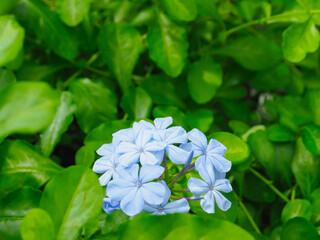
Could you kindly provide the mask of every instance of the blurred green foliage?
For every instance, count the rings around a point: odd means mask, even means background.
[[[320,0],[64,0],[2,0],[0,4],[0,239],[178,239],[315,240],[320,238],[320,84],[319,48]],[[204,214],[198,203],[191,203],[191,213],[186,215],[152,216],[143,213],[132,219],[117,211],[110,215],[105,214],[101,208],[104,189],[99,184],[97,177],[90,169],[96,157],[95,152],[102,144],[111,142],[111,133],[130,126],[134,120],[172,116],[175,124],[190,130],[195,127],[229,147],[225,156],[234,164],[228,176],[235,190],[227,196],[233,204],[228,212],[217,211],[214,215]]]

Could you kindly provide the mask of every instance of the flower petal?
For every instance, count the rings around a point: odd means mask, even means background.
[[[153,180],[160,177],[163,173],[164,172],[164,168],[160,166],[156,165],[151,165],[147,164],[142,166],[140,171],[139,180],[141,183],[145,183]]]
[[[130,191],[133,189],[136,189],[136,186],[131,182],[126,180],[120,179],[115,179],[111,181],[110,181],[107,186],[107,196],[114,200],[119,201],[121,201],[128,193]]]
[[[158,182],[160,183],[164,186],[165,190],[164,198],[162,203],[160,204],[162,205],[166,204],[169,200],[171,195],[171,192],[169,188],[164,180],[162,180]]]
[[[216,202],[218,206],[221,210],[226,211],[231,207],[231,202],[226,198],[219,192],[217,191],[213,191],[214,196],[216,200]]]
[[[128,168],[124,168],[120,166],[118,167],[117,168],[117,173],[120,179],[123,179],[133,183],[135,185],[139,178],[138,177],[139,165],[137,164],[133,164],[132,166]]]
[[[220,179],[216,180],[216,181],[214,185],[214,189],[220,191],[227,193],[232,191],[232,187],[228,179]]]
[[[99,177],[99,181],[101,186],[103,186],[107,185],[111,178],[114,172],[114,169],[111,169],[109,170]]]
[[[114,143],[111,143],[107,144],[103,144],[96,152],[98,155],[103,156],[110,156],[114,153],[115,147],[113,144]]]
[[[159,205],[150,205],[152,204],[145,203],[143,210],[143,211],[148,212],[153,212],[151,213],[156,212],[157,212],[159,207]]]
[[[131,152],[135,152],[140,150],[135,144],[128,142],[121,142],[117,148],[117,151],[119,154]]]
[[[129,142],[134,143],[135,139],[135,137],[134,132],[132,128],[126,128],[128,129],[124,129],[117,131],[118,132],[112,134],[114,143],[115,142]]]
[[[111,214],[114,210],[119,209],[120,209],[120,202],[118,201],[113,200],[110,198],[104,198],[103,201],[103,203],[102,207],[103,209],[107,214]]]
[[[143,210],[144,205],[144,201],[142,195],[142,193],[140,189],[132,189],[121,202],[120,205],[121,210],[126,214],[130,216],[133,216],[139,213]]]
[[[203,152],[205,152],[207,148],[207,139],[205,135],[199,130],[195,128],[196,129],[192,129],[188,134],[188,139]]]
[[[155,128],[155,126],[151,123],[147,121],[143,120],[139,121],[139,124],[141,124],[142,128],[146,130],[154,130]]]
[[[227,149],[223,144],[218,141],[214,139],[211,139],[209,142],[207,149],[207,152],[210,152],[222,155],[224,155],[227,150]]]
[[[190,209],[190,207],[188,201],[185,199],[181,199],[179,200],[178,200],[171,202],[167,204],[163,207],[164,212],[171,214],[174,213],[188,213]]]
[[[113,168],[113,165],[111,160],[107,157],[103,157],[99,159],[94,163],[93,170],[94,172],[99,173],[103,173]]]
[[[144,146],[143,150],[144,148],[144,151],[159,151],[163,150],[166,146],[166,144],[162,142],[153,141],[148,143]]]
[[[135,143],[139,150],[142,149],[144,149],[145,145],[151,140],[152,136],[152,132],[148,131],[141,131],[137,136]]]
[[[127,167],[129,167],[136,163],[138,163],[140,155],[138,151],[136,152],[132,152],[134,151],[123,154],[118,157],[119,163],[121,165]]]
[[[159,161],[155,156],[155,155],[150,152],[142,152],[140,155],[140,163],[143,165],[149,164],[150,165],[156,165]]]
[[[156,118],[154,121],[154,125],[155,123],[156,128],[161,129],[165,129],[172,124],[173,120],[172,117],[166,117],[164,118]]]
[[[161,183],[157,182],[151,182],[149,183],[144,183],[140,188],[144,201],[150,204],[154,205],[158,205],[162,203],[165,195],[165,189],[163,185]]]
[[[167,130],[166,136],[166,140],[167,144],[174,144],[179,143],[184,144],[182,143],[187,143],[188,137],[187,133],[186,132],[183,128],[178,126],[179,127],[172,127]]]
[[[215,211],[215,197],[212,191],[210,191],[203,197],[205,198],[201,199],[200,204],[203,210],[208,213],[214,213]]]
[[[188,159],[188,157],[190,153],[184,150],[183,149],[173,145],[169,145],[166,147],[166,151],[171,161],[176,164],[185,164]]]
[[[202,179],[210,186],[214,186],[213,185],[215,181],[214,171],[212,166],[201,163],[201,164],[197,166],[197,170]]]
[[[210,160],[216,169],[221,172],[228,172],[231,168],[231,161],[228,160],[222,156],[217,154],[212,154],[214,155],[209,155],[208,154],[207,159]]]
[[[202,194],[208,191],[209,191],[209,185],[207,183],[200,179],[191,177],[188,182],[188,184],[187,184],[189,189],[193,194],[198,195]]]

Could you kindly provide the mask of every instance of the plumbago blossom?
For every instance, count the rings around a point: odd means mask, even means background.
[[[123,129],[113,134],[112,143],[104,144],[96,151],[101,157],[94,164],[93,171],[102,175],[99,179],[101,185],[106,187],[106,196],[103,200],[103,210],[109,214],[115,210],[120,209],[129,216],[134,216],[142,211],[149,212],[154,215],[161,215],[175,213],[188,213],[190,209],[189,202],[199,200],[202,209],[208,213],[214,213],[216,204],[221,210],[226,211],[231,207],[231,203],[221,192],[227,193],[233,190],[225,175],[231,168],[231,162],[224,158],[226,147],[216,140],[212,139],[208,142],[206,137],[199,129],[193,129],[188,133],[180,126],[169,127],[173,121],[171,117],[155,119],[153,123],[142,120],[133,124],[132,128]],[[190,171],[196,171],[202,179],[190,177]],[[182,175],[186,175],[188,182],[178,181]],[[177,172],[176,169],[180,170],[176,175],[171,172]],[[171,171],[168,166],[175,169]],[[180,188],[185,185],[185,189]],[[179,190],[176,185],[180,186]]]

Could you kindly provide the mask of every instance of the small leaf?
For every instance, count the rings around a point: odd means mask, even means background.
[[[0,16],[0,47],[1,45],[0,52],[0,67],[5,65],[9,63],[14,60],[22,49],[23,45],[25,31],[24,30],[12,17],[8,16]]]
[[[302,140],[306,148],[312,153],[316,155],[320,155],[320,127],[316,125],[309,125],[305,127],[304,127],[302,131]]]
[[[290,219],[297,217],[302,217],[308,220],[310,220],[311,216],[311,205],[309,201],[305,199],[295,199],[295,200],[288,202],[283,209],[281,218],[282,218],[283,223],[285,223]]]
[[[56,145],[60,140],[62,134],[66,131],[73,120],[73,114],[76,109],[71,92],[62,92],[60,99],[60,104],[58,107],[52,122],[49,126],[40,136],[41,149],[45,156],[50,156]]]
[[[316,223],[320,222],[320,188],[318,188],[312,192],[310,200],[311,202],[312,220],[312,222]]]
[[[290,131],[291,130],[284,126],[283,126],[280,124],[274,124],[269,127],[268,126],[267,132],[268,138],[270,141],[279,142],[284,142],[291,141],[295,140],[295,134]]]
[[[76,165],[81,165],[85,166],[89,168],[91,168],[93,163],[95,160],[95,151],[99,148],[95,148],[95,149],[90,146],[83,146],[76,152],[75,159]],[[100,147],[102,145],[101,143]]]
[[[303,240],[301,239],[310,240],[318,240],[319,238],[316,228],[307,220],[304,218],[298,217],[288,220],[283,227],[281,234],[281,240]]]
[[[275,159],[276,181],[280,183],[278,184],[281,186],[291,187],[292,183],[292,168],[287,166],[291,166],[292,161],[294,153],[294,148],[295,144],[292,142],[288,142],[290,143],[278,143],[274,145],[275,149]]]
[[[122,90],[125,91],[128,89],[131,84],[131,76],[142,49],[142,42],[141,37],[138,31],[130,24],[121,22],[122,23],[109,23],[104,26],[101,30],[98,40],[100,50],[106,63],[115,76],[119,83]]]
[[[157,63],[160,68],[165,71],[166,74],[172,77],[177,77],[182,71],[185,65],[187,57],[188,44],[185,29],[179,26],[174,23],[163,13],[159,12],[156,20],[153,25],[150,25],[146,41],[146,44],[150,51],[150,58]]]
[[[16,82],[16,78],[14,74],[11,70],[7,69],[0,68],[0,91],[4,88],[12,83],[15,83]]]
[[[55,91],[45,82],[18,82],[13,84],[12,84],[1,90],[0,95],[0,138],[14,133],[31,134],[41,131],[49,125],[53,118],[56,107],[58,104],[59,94]]]
[[[21,240],[20,233],[20,224],[24,216],[29,210],[38,206],[41,196],[41,191],[37,190],[30,187],[23,187],[10,192],[0,199],[0,239]]]
[[[70,85],[70,91],[72,92],[77,108],[76,112],[76,116],[78,123],[83,131],[86,133],[108,120],[115,119],[117,118],[117,99],[114,93],[110,90],[101,84],[94,82],[89,79],[85,78],[72,81]]]
[[[0,6],[0,15],[4,15],[10,13],[12,9],[16,6],[19,1],[20,0],[11,0],[9,1],[2,1],[1,5]]]
[[[28,144],[21,140],[16,140],[14,141],[7,141],[3,143],[0,147],[0,189],[14,189],[18,187],[23,185],[32,186],[38,188],[48,181],[51,178],[63,168],[48,158],[42,155],[34,149]]]
[[[20,231],[21,233],[22,239],[27,240],[40,240],[38,239],[54,240],[55,238],[54,228],[53,223],[50,217],[47,212],[39,208],[34,208],[28,212],[21,223]]]
[[[188,81],[188,85],[190,94],[194,101],[200,104],[205,103],[211,100],[214,96],[218,88],[222,82],[222,70],[220,65],[209,58],[204,58],[199,61],[195,62],[190,66],[187,79]]]
[[[310,52],[314,52],[318,49],[319,45],[319,33],[313,21],[309,20],[308,22],[304,23],[300,23],[294,24],[287,28],[283,33],[283,39],[282,48],[285,56],[289,61],[294,62],[299,62],[305,58],[306,54]]]
[[[203,132],[207,132],[210,128],[210,127],[214,120],[213,113],[211,110],[202,108],[204,109],[197,109],[189,111],[186,114],[186,120],[190,129],[196,128]]]
[[[102,201],[103,197],[103,190],[99,183],[97,176],[89,169],[83,166],[73,166],[64,170],[50,181],[46,186],[40,202],[40,208],[44,209],[51,217],[57,234],[56,237],[57,240],[68,239],[79,239],[81,231],[84,225],[93,221],[97,218],[101,212]]]
[[[149,117],[151,111],[152,105],[152,100],[148,93],[141,88],[137,87],[139,88],[132,88],[125,93],[122,97],[121,102],[121,106],[129,116],[131,120],[132,119],[146,118]]]
[[[78,25],[78,24],[82,22],[83,18],[88,14],[91,0],[57,0],[56,3],[57,8],[57,12],[58,12],[62,21],[69,26],[73,27]]]
[[[312,112],[314,121],[315,124],[320,125],[320,90],[318,89],[309,89],[306,94],[306,97],[308,105],[310,108]]]
[[[163,5],[165,9],[172,18],[183,21],[191,21],[195,19],[197,14],[197,6],[195,2],[195,0],[160,0]]]

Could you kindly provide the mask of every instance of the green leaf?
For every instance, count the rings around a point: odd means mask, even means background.
[[[91,168],[93,163],[95,160],[95,152],[97,149],[98,148],[93,148],[90,146],[83,146],[76,152],[75,159],[76,165],[83,165],[87,167]],[[100,147],[102,145],[101,143]]]
[[[159,67],[168,75],[172,77],[177,77],[182,71],[185,65],[187,57],[188,44],[185,29],[172,22],[164,13],[158,12],[156,20],[149,28],[148,35],[147,34],[146,44],[150,51],[150,58],[157,63],[158,67]]]
[[[255,240],[252,236],[244,230],[234,224],[233,223],[215,218],[205,219],[189,214],[170,214],[172,215],[158,216],[146,216],[142,215],[136,217],[123,227],[120,233],[120,238],[125,240],[128,239],[167,239],[165,240],[174,239],[212,239],[216,237],[222,240],[232,239],[235,240]]]
[[[254,155],[264,168],[272,180],[273,179],[275,178],[275,149],[273,143],[268,140],[267,133],[268,132],[260,130],[248,136],[248,144],[250,148],[250,149]]]
[[[227,132],[217,132],[212,134],[207,138],[211,139],[215,139],[222,143],[223,145],[227,147],[227,150],[225,154],[225,158],[229,160],[234,164],[238,164],[244,162],[249,156],[250,151],[246,143],[241,139],[235,135]]]
[[[302,217],[308,220],[310,220],[311,216],[311,205],[309,201],[305,199],[295,199],[295,200],[288,202],[283,209],[281,218],[282,218],[283,223],[285,223],[290,219],[297,217]]]
[[[195,19],[197,15],[197,8],[196,1],[194,0],[160,0],[163,5],[165,9],[172,18],[183,21],[191,21]]]
[[[41,82],[18,82],[8,86],[0,91],[0,138],[14,133],[31,134],[41,131],[49,125],[53,118],[57,104],[58,104],[59,94],[50,87],[47,83]]]
[[[304,127],[302,131],[302,140],[306,148],[312,153],[316,155],[320,155],[320,127],[316,125],[309,125],[305,127]]]
[[[114,93],[110,90],[101,84],[94,82],[89,79],[85,78],[72,81],[70,85],[70,91],[72,92],[77,108],[76,113],[75,113],[78,123],[83,131],[86,133],[108,120],[117,119],[117,99]]]
[[[243,67],[249,70],[258,71],[265,70],[274,66],[280,62],[281,58],[281,51],[278,45],[268,39],[264,38],[258,38],[253,36],[247,35],[249,36],[243,36],[230,40],[227,46],[214,50],[214,53],[217,54],[231,57],[239,64]]]
[[[158,106],[153,109],[153,114],[154,118],[161,118],[171,116],[173,119],[173,124],[177,126],[182,126],[183,128],[187,128],[186,118],[184,113],[178,108],[174,106]]]
[[[21,27],[12,17],[8,16],[0,16],[0,67],[5,65],[9,63],[14,60],[22,49],[24,40],[24,35],[25,33],[24,28]]]
[[[83,166],[72,166],[60,173],[47,184],[40,202],[40,208],[44,209],[51,217],[57,234],[56,237],[57,240],[66,239],[79,239],[81,231],[85,224],[92,222],[100,215],[104,192],[99,183],[97,176],[89,169]]]
[[[20,233],[20,224],[24,216],[29,210],[38,206],[41,196],[41,191],[28,187],[23,187],[25,188],[20,188],[13,191],[7,194],[2,198],[0,200],[0,239],[21,240]]]
[[[190,66],[187,79],[190,94],[194,101],[200,104],[205,103],[211,100],[214,96],[217,90],[222,83],[222,70],[220,65],[209,58],[204,58],[199,61],[195,62]]]
[[[274,145],[275,149],[275,161],[276,179],[278,183],[279,181],[279,185],[281,184],[282,186],[291,187],[292,183],[292,172],[291,167],[287,167],[291,165],[294,153],[294,144],[295,143],[291,142],[289,143],[278,143]]]
[[[316,228],[307,220],[304,218],[298,217],[288,220],[283,227],[281,234],[281,240],[304,240],[302,239],[309,240],[318,240],[319,238]]]
[[[318,188],[312,192],[310,200],[311,202],[312,220],[312,222],[317,223],[319,223],[320,221],[320,188]]]
[[[306,97],[308,105],[310,108],[312,112],[314,121],[315,124],[320,125],[320,90],[318,89],[309,89],[306,94]]]
[[[16,82],[16,78],[14,74],[11,70],[7,69],[0,68],[0,90],[11,84]]]
[[[286,127],[281,125],[282,124],[274,124],[267,128],[267,135],[269,140],[275,142],[284,142],[291,141],[295,140],[295,134],[291,132],[291,130]]]
[[[10,13],[12,9],[16,6],[19,0],[12,0],[8,1],[2,1],[1,5],[0,6],[0,15],[4,15]]]
[[[304,23],[300,23],[294,24],[287,28],[283,33],[283,39],[282,46],[283,52],[285,56],[289,61],[294,62],[299,62],[305,58],[307,53],[314,52],[318,49],[319,45],[319,33],[313,21],[309,20],[308,22]]]
[[[211,110],[202,108],[200,108],[198,109],[192,110],[187,112],[186,115],[186,120],[188,125],[190,129],[195,128],[196,128],[203,132],[207,132],[210,128],[210,127],[214,120],[213,113]]]
[[[108,23],[102,28],[98,39],[99,45],[100,50],[103,56],[103,59],[115,76],[119,83],[121,88],[124,92],[128,89],[131,84],[131,78],[133,70],[139,57],[140,53],[142,49],[142,42],[141,37],[138,31],[131,25],[127,23]]]
[[[72,38],[66,28],[60,20],[58,15],[50,10],[41,1],[37,0],[21,0],[16,10],[16,15],[27,27],[31,31],[33,31],[36,36],[41,40],[45,42],[47,46],[60,56],[66,59],[71,59],[75,58],[78,53],[78,45],[76,41]]]
[[[58,107],[52,122],[49,126],[40,136],[40,144],[42,152],[47,156],[50,156],[56,145],[60,140],[62,134],[66,131],[73,120],[73,114],[76,109],[75,103],[74,105],[72,94],[66,91],[61,94],[60,100],[60,104]]]
[[[82,22],[83,18],[88,14],[91,0],[57,0],[56,3],[57,8],[57,12],[58,12],[62,21],[69,26],[73,27],[78,25],[78,24]]]
[[[146,118],[149,117],[151,111],[152,105],[152,100],[148,93],[146,91],[139,87],[135,88],[132,88],[125,93],[122,97],[121,102],[121,106],[129,116],[131,120],[132,119]]]
[[[7,141],[3,143],[0,147],[0,189],[13,189],[25,185],[32,186],[38,188],[48,181],[51,178],[63,168],[61,167],[48,158],[42,155],[28,144],[21,140],[16,140],[14,141]]]
[[[28,212],[21,223],[20,230],[22,238],[22,239],[27,240],[38,240],[40,239],[53,240],[55,239],[55,235],[53,223],[50,217],[47,212],[39,208],[34,208]]]
[[[310,153],[305,147],[301,139],[301,137],[297,142],[296,151],[293,159],[292,166],[292,170],[294,174],[296,180],[305,198],[309,199],[312,192],[317,186],[320,180],[320,162],[318,158]]]

